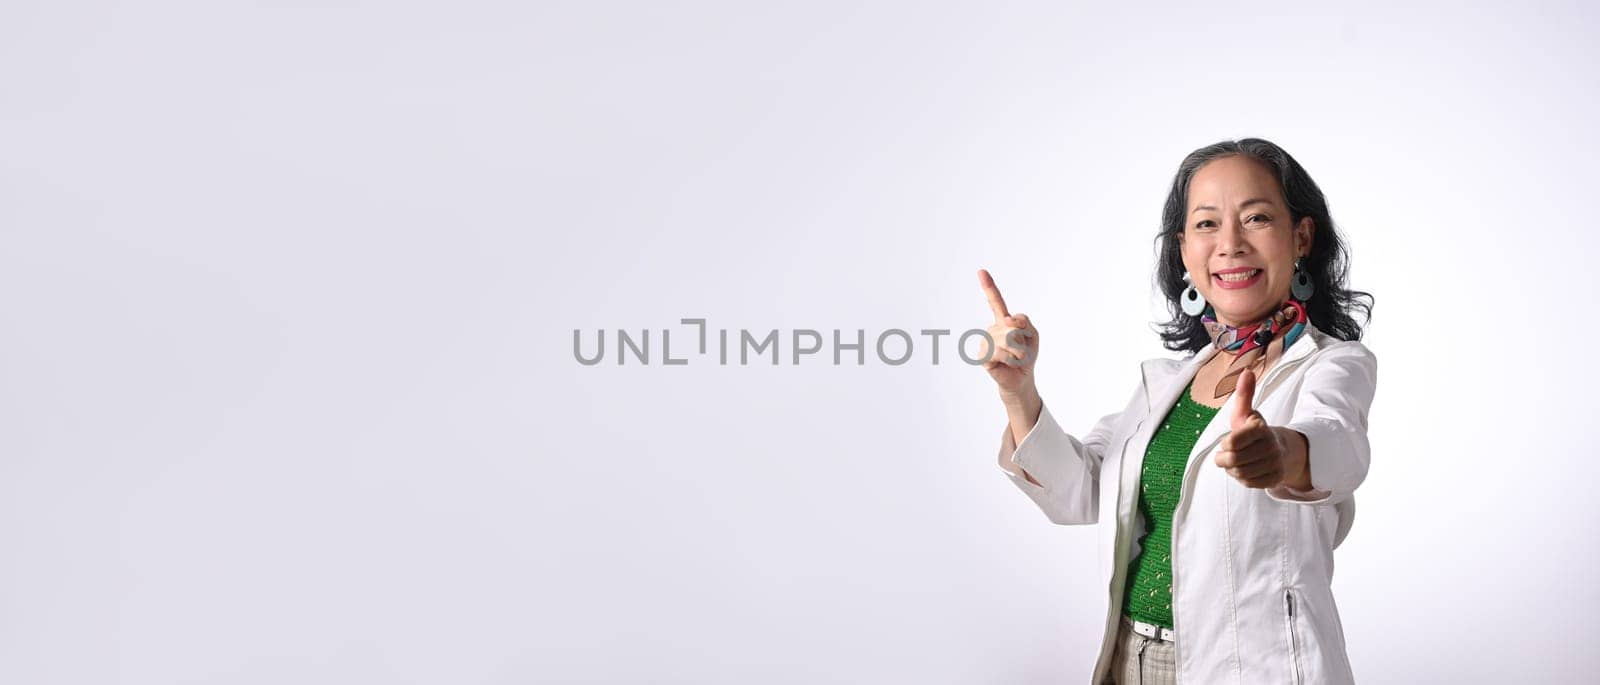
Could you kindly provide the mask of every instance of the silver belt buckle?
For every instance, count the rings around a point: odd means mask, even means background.
[[[1175,634],[1172,630],[1159,626],[1141,621],[1133,620],[1134,632],[1145,637],[1171,642],[1175,641]]]

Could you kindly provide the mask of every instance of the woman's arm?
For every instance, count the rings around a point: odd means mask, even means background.
[[[1043,408],[1042,400],[1036,392],[1028,397],[1005,403],[1008,420],[1008,428],[1012,446],[1021,443],[1037,424]],[[1003,469],[1022,476],[1035,485],[1040,485],[1038,481],[1019,467],[1011,468],[1008,457],[1009,451],[1002,449],[1000,462]]]
[[[1285,460],[1286,466],[1284,479],[1281,484],[1297,491],[1309,491],[1313,489],[1310,480],[1310,473],[1307,467],[1309,446],[1305,435],[1295,430],[1283,427],[1271,427],[1285,446],[1286,455]]]
[[[1277,430],[1304,437],[1302,479],[1266,489],[1268,496],[1282,501],[1321,504],[1332,503],[1348,498],[1365,479],[1370,463],[1370,446],[1367,435],[1369,410],[1375,395],[1377,357],[1360,341],[1344,341],[1321,351],[1301,383],[1293,417]],[[1302,440],[1286,440],[1292,453]],[[1293,475],[1295,455],[1291,454],[1289,475]]]
[[[1100,468],[1114,432],[1126,413],[1137,408],[1142,401],[1142,379],[1123,410],[1101,417],[1081,439],[1063,430],[1057,423],[1046,404],[1041,399],[1035,423],[1017,441],[1014,421],[1009,421],[1002,432],[999,454],[1000,467],[1015,485],[1033,500],[1052,522],[1063,525],[1097,523]]]

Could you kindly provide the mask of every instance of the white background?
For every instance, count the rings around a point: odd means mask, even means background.
[[[973,271],[991,268],[1015,311],[1032,314],[1042,333],[1041,391],[1070,431],[1120,407],[1157,344],[1152,241],[1170,177],[1187,151],[1226,138],[1261,136],[1285,146],[1318,180],[1353,251],[1352,286],[1378,296],[1366,342],[1380,360],[1371,470],[1334,580],[1353,664],[1361,682],[1566,682],[1600,670],[1594,402],[1596,80],[1596,10],[1577,2],[1504,8],[1202,3],[1136,5],[857,3],[438,3],[9,2],[0,11],[0,678],[7,683],[1059,683],[1087,678],[1103,624],[1092,529],[1051,525],[994,465],[1004,412],[984,371],[920,349],[908,365],[832,366],[828,348],[798,365],[660,365],[577,364],[572,331],[679,328],[673,356],[689,351],[683,316],[732,330],[982,328],[991,322]]]

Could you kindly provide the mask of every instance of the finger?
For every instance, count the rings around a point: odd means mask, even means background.
[[[992,277],[986,269],[980,269],[978,273],[981,286],[987,298],[989,304],[997,322],[1003,321],[1009,314],[1005,302]]]
[[[1253,398],[1255,387],[1255,376],[1253,370],[1247,368],[1241,372],[1237,380],[1234,393],[1235,408],[1231,424],[1234,430],[1239,430],[1243,428],[1245,421],[1253,412]]]
[[[1219,448],[1227,450],[1241,450],[1270,437],[1273,433],[1257,412],[1253,412],[1241,425],[1223,436],[1219,443]]]
[[[986,330],[987,336],[980,344],[980,352],[986,352],[989,347],[1006,348],[1011,348],[1020,353],[1028,347],[1026,337],[1023,329],[1001,325],[995,325]]]
[[[1035,337],[1037,332],[1032,325],[1029,317],[1025,314],[1015,314],[1008,317],[1011,325],[1015,327],[1023,330],[1025,335],[1030,338]]]
[[[1024,368],[1021,361],[1009,355],[997,355],[983,365],[988,369],[994,369],[1000,367],[1008,367],[1020,370]]]
[[[1266,476],[1278,470],[1278,465],[1270,461],[1258,461],[1238,466],[1226,468],[1229,475],[1239,480],[1250,480]]]
[[[1037,353],[1037,344],[1029,341],[1033,340],[1027,336],[1027,331],[1023,329],[1012,329],[1006,335],[1006,345],[1020,361],[1026,364],[1031,364]]]
[[[1004,345],[1020,352],[1026,352],[1029,348],[1028,338],[1029,339],[1027,330],[1023,328],[1012,328],[1006,330],[1003,337]]]
[[[1273,470],[1258,476],[1239,481],[1247,487],[1257,489],[1263,489],[1273,487],[1282,482],[1283,476],[1282,472],[1278,470]]]
[[[988,329],[986,338],[980,343],[980,356],[985,355],[992,357],[1011,355],[1020,357],[1027,348],[1020,329],[997,326]]]
[[[1225,468],[1240,467],[1261,462],[1277,462],[1276,454],[1268,443],[1259,443],[1243,449],[1218,449],[1215,453],[1213,461],[1217,466]]]
[[[1234,468],[1243,466],[1250,463],[1245,454],[1236,450],[1218,450],[1215,454],[1214,459],[1214,463],[1221,468]]]
[[[1023,356],[1021,352],[1001,344],[994,347],[987,358],[987,361],[1003,361],[1009,363],[1012,361],[1021,361]]]
[[[1271,441],[1260,441],[1235,450],[1236,458],[1236,465],[1240,465],[1262,461],[1278,461],[1283,452]]]
[[[1013,361],[1018,365],[1023,366],[1031,365],[1037,354],[1034,348],[1023,343],[1020,330],[1011,329],[1007,337],[997,345],[990,359],[997,360],[1001,359]]]

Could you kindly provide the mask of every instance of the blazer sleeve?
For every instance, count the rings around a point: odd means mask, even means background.
[[[1377,362],[1374,354],[1359,341],[1343,341],[1322,351],[1305,373],[1292,419],[1283,426],[1306,435],[1312,490],[1301,491],[1281,485],[1265,491],[1268,496],[1279,501],[1313,504],[1332,504],[1347,500],[1366,477],[1370,463],[1370,446],[1367,435],[1369,410],[1374,398]]]
[[[998,466],[1016,486],[1032,499],[1051,522],[1063,525],[1093,524],[1097,522],[1100,468],[1109,443],[1122,417],[1135,407],[1140,397],[1141,384],[1123,410],[1101,417],[1082,438],[1063,431],[1045,404],[1036,423],[1019,444],[1015,443],[1009,426],[1003,427]],[[1036,485],[1014,470],[1019,466],[1040,483]]]

